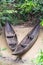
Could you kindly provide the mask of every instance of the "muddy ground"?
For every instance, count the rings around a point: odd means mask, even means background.
[[[40,29],[40,31],[39,36],[37,40],[31,49],[24,55],[22,59],[24,60],[24,63],[18,63],[14,62],[14,59],[16,59],[16,56],[14,56],[13,57],[12,52],[9,48],[6,42],[5,37],[3,32],[0,36],[0,47],[1,49],[6,48],[6,50],[0,50],[0,65],[33,65],[30,61],[37,56],[37,52],[38,53],[40,49],[43,49],[43,29]],[[17,35],[18,41],[19,44],[21,41],[27,34],[29,32],[32,30],[32,27],[26,27],[20,26],[16,26],[12,28],[15,30],[15,31]],[[3,58],[1,57],[2,55],[3,57]],[[7,58],[4,58],[5,56]]]

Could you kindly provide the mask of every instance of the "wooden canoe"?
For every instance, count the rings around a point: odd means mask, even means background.
[[[21,44],[18,44],[15,50],[12,55],[16,55],[20,58],[31,48],[37,39],[39,34],[40,28],[40,24],[39,23],[41,22],[38,22],[35,26],[30,32],[31,33],[28,33],[20,43]]]
[[[14,30],[13,31],[12,25],[8,22],[6,22],[5,26],[5,30],[4,31],[6,40],[9,47],[12,51],[15,50],[16,47],[18,42],[17,39],[17,37]]]

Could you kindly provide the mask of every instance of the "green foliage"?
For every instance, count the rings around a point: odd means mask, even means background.
[[[4,51],[8,49],[6,48],[0,48],[0,51]]]
[[[40,25],[43,26],[43,20],[42,18]]]
[[[26,13],[24,14],[31,12],[34,7],[36,7],[36,3],[35,5],[34,2],[30,1],[30,3],[28,0],[26,1],[22,4],[21,3],[20,9],[21,9],[20,13],[22,14]]]
[[[33,60],[33,63],[35,63],[35,65],[43,65],[43,51],[41,50],[37,57],[35,57],[37,58]]]
[[[16,25],[14,24],[19,24],[20,22],[20,20],[26,21],[31,18],[34,17],[37,19],[37,18],[41,20],[42,22],[43,16],[43,0],[1,0],[0,3],[0,21],[2,22],[0,22],[3,26],[5,24],[5,20],[11,21],[9,22],[13,24]],[[29,17],[28,18],[28,16],[29,16]],[[33,22],[34,22],[34,21],[33,20]],[[41,24],[42,24],[42,23],[41,22]]]
[[[3,0],[4,2],[0,4],[0,24],[3,26],[5,23],[7,19],[10,23],[11,23],[15,25],[17,21],[17,25],[19,23],[19,19],[18,19],[17,15],[15,15],[17,12],[14,8],[12,4],[8,2],[5,2],[5,0]]]
[[[10,2],[10,3],[14,1],[15,0],[1,0],[1,3],[6,2]]]
[[[19,1],[17,5],[16,3],[17,10],[19,14],[23,16],[24,17],[20,17],[25,21],[25,18],[27,21],[26,17],[27,19],[28,15],[30,15],[30,12],[32,16],[33,15],[37,18],[38,17],[40,19],[42,19],[43,15],[43,0],[20,0],[20,3]],[[41,17],[42,18],[40,18],[40,17]]]

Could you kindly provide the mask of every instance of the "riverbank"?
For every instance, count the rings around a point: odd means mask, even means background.
[[[39,36],[36,42],[35,43],[32,48],[23,57],[22,59],[27,61],[24,61],[24,63],[17,63],[13,61],[16,59],[16,56],[14,56],[12,55],[12,51],[9,48],[6,42],[5,38],[4,33],[3,33],[0,35],[0,48],[6,48],[6,50],[0,50],[0,53],[2,55],[2,57],[0,57],[0,63],[1,65],[32,65],[30,61],[31,61],[31,59],[35,58],[37,54],[41,48],[43,50],[43,30],[42,29],[40,29],[40,33],[39,33]],[[17,38],[18,38],[18,43],[20,43],[21,41],[27,35],[28,32],[30,32],[32,30],[32,27],[23,27],[23,26],[13,26],[13,28],[15,31],[17,35]],[[4,57],[2,58],[2,57]],[[7,57],[5,58],[5,57]],[[12,61],[12,62],[11,62]]]

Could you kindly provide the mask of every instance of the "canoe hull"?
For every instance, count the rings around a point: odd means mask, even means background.
[[[37,27],[36,25],[34,29],[33,27],[33,30],[28,34],[26,36],[21,42],[19,45],[18,44],[15,50],[15,52],[13,52],[13,55],[18,55],[20,57],[21,56],[22,57],[33,45],[37,39],[39,34],[40,29],[40,25],[38,23]],[[24,45],[24,46],[23,47],[23,45]]]
[[[34,44],[37,39],[39,34],[37,34],[37,35],[29,44],[24,50],[23,50],[15,53],[14,51],[14,55],[23,56]]]
[[[6,31],[4,31],[5,37],[7,44],[12,51],[15,50],[16,47],[18,42],[17,39],[17,37],[14,30],[13,29],[11,24],[7,22],[6,22],[4,30]]]

